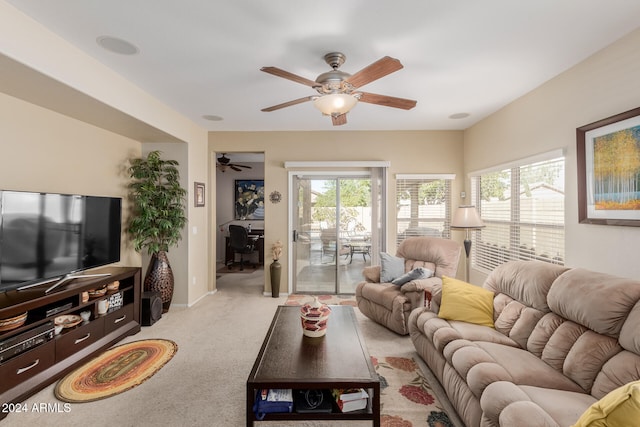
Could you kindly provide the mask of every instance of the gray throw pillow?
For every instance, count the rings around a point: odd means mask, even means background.
[[[413,280],[421,279],[426,278],[433,276],[433,271],[422,267],[418,267],[394,279],[391,283],[395,285],[400,286]]]
[[[380,283],[389,283],[398,277],[404,274],[404,259],[390,255],[384,252],[380,253],[381,260],[381,264]]]

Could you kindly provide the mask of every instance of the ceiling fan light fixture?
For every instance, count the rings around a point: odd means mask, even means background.
[[[350,111],[357,103],[358,99],[355,95],[349,94],[343,94],[338,93],[334,94],[329,94],[317,97],[313,101],[314,106],[324,114],[332,116],[344,114]]]

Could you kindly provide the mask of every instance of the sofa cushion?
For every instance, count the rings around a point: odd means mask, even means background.
[[[483,286],[497,294],[501,293],[507,295],[512,299],[520,302],[526,306],[540,310],[546,313],[549,309],[547,302],[547,295],[554,281],[562,274],[568,270],[568,268],[555,265],[539,261],[510,261],[500,265],[489,274]]]
[[[640,287],[637,281],[591,271],[579,268],[575,268],[564,273],[554,282],[548,294],[548,304],[553,312],[601,334],[617,338],[624,322],[640,298]]]
[[[484,418],[489,421],[484,425],[521,426],[569,426],[579,417],[581,413],[596,400],[589,395],[568,391],[532,386],[521,386],[505,381],[499,381],[491,384],[486,388],[480,400]]]
[[[426,278],[433,276],[433,271],[422,267],[418,267],[394,279],[391,283],[398,286],[401,286],[411,281]]]
[[[465,322],[451,321],[439,318],[437,314],[425,309],[418,316],[417,324],[420,329],[422,334],[429,339],[438,350],[442,352],[447,344],[455,340],[465,339],[471,341],[481,341],[494,342],[510,346],[519,347],[516,342],[492,328],[490,328]]]
[[[451,276],[455,276],[458,269],[459,259],[461,251],[461,246],[458,242],[448,239],[422,236],[420,237],[411,237],[404,240],[398,247],[396,256],[405,259],[405,269],[403,273],[417,267],[424,267],[434,271],[435,276],[440,277],[444,275]]]
[[[578,392],[585,392],[576,383],[532,354],[525,350],[494,343],[476,341],[452,352],[450,348],[459,345],[455,340],[445,348],[444,355],[457,372],[466,379],[470,389],[479,397],[486,386],[493,382],[503,380],[513,382],[519,385],[529,385]]]
[[[631,381],[635,381],[640,380],[640,355],[634,353],[629,351],[624,350],[612,357],[606,362],[597,376],[591,390],[591,395],[598,399],[603,397],[608,393],[617,388]]]
[[[442,295],[442,299],[438,316],[444,319],[462,321],[490,327],[494,327],[493,312],[493,301],[494,293],[480,287],[455,279],[443,275]]]
[[[627,426],[640,420],[640,381],[635,381],[627,384],[612,391],[603,398],[592,405],[584,412],[573,427],[599,427],[603,426],[612,427],[622,427]]]
[[[508,336],[515,341],[523,348],[527,348],[527,342],[532,332],[540,320],[545,314],[543,311],[527,306],[518,301],[512,299],[504,294],[498,294],[494,299],[494,313],[500,313],[495,321],[495,329],[500,332]]]
[[[404,266],[404,259],[396,257],[382,251],[380,254],[381,263],[380,280],[381,283],[391,283],[395,279],[405,273]]]
[[[640,354],[640,334],[638,334],[638,330],[640,330],[640,302],[638,302],[631,311],[620,332],[619,341],[620,345],[627,350],[635,353]]]

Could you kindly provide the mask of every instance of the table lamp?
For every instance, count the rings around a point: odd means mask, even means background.
[[[459,229],[466,230],[466,234],[464,242],[464,246],[466,255],[466,280],[469,281],[469,257],[472,243],[470,239],[470,231],[485,227],[474,205],[464,205],[459,206],[453,217],[451,224],[451,229]]]

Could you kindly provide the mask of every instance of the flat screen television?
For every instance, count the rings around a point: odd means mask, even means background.
[[[72,274],[96,267],[118,262],[120,258],[121,230],[121,198],[0,190],[0,292],[15,289],[20,289],[68,280]]]

